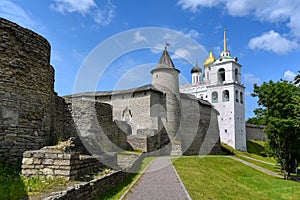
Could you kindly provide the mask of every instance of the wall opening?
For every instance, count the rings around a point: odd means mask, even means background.
[[[229,91],[228,90],[224,90],[223,93],[223,102],[226,102],[230,100]]]

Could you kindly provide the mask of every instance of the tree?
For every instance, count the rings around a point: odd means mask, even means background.
[[[258,97],[258,102],[259,108],[255,109],[254,112],[258,118],[262,119],[267,126],[264,131],[266,132],[268,139],[268,145],[274,155],[277,159],[283,169],[287,172],[289,176],[292,171],[295,170],[295,160],[300,161],[300,137],[299,116],[300,106],[299,108],[300,100],[300,87],[296,87],[296,79],[293,83],[281,80],[277,82],[270,81],[264,83],[260,86],[254,85],[254,92],[251,96]]]

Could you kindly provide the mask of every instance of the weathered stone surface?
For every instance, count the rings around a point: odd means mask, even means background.
[[[54,170],[50,168],[44,168],[42,169],[43,175],[53,175],[54,174]]]
[[[24,157],[22,161],[22,164],[25,165],[29,165],[33,164],[34,160],[33,158],[28,158]]]
[[[55,160],[54,163],[54,165],[61,166],[65,166],[63,165],[67,166],[71,164],[71,160]]]

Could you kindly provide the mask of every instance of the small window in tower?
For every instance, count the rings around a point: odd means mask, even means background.
[[[236,102],[239,102],[239,94],[237,89],[235,92]]]
[[[156,74],[156,78],[158,78],[158,74]]]
[[[229,93],[229,91],[228,90],[224,90],[223,93],[223,102],[226,102],[230,100]]]
[[[243,92],[240,92],[240,101],[242,105],[243,103]]]
[[[227,133],[227,129],[225,129],[225,133]]]
[[[147,95],[147,91],[144,91],[144,95]]]
[[[222,84],[225,80],[225,70],[226,69],[222,68],[218,70],[218,77],[219,83],[221,83]]]
[[[212,103],[217,103],[218,101],[218,94],[215,90],[213,93],[212,91]]]
[[[238,69],[235,69],[235,81],[238,82],[239,82],[238,71]]]
[[[209,79],[209,73],[207,72],[206,80],[208,81]]]

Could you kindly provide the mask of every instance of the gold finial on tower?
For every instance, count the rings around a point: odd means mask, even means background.
[[[227,50],[226,39],[226,28],[224,28],[224,52],[228,51]]]

